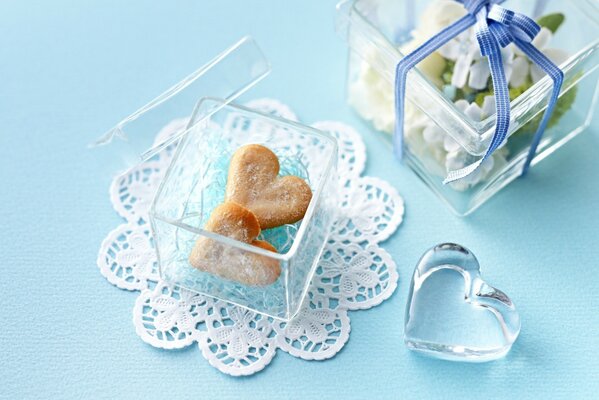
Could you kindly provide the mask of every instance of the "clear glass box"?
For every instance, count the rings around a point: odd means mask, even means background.
[[[337,142],[331,135],[307,126],[230,103],[270,73],[270,64],[252,38],[245,37],[200,68],[121,121],[90,146],[112,153],[123,175],[141,162],[160,157],[163,151],[170,153],[176,147],[171,161],[150,208],[149,215],[161,278],[168,282],[278,319],[289,320],[298,312],[336,216],[337,186]],[[279,176],[294,175],[304,179],[312,189],[312,197],[304,218],[297,223],[264,230],[257,239],[266,240],[277,249],[277,253],[204,230],[204,226],[213,209],[224,201],[230,158],[239,147],[251,143],[265,145],[278,156],[280,167]],[[269,265],[279,264],[280,274],[274,283],[262,286],[245,285],[192,267],[188,261],[194,245],[201,236],[226,250],[227,257],[217,260],[226,266],[249,257]],[[190,122],[170,136],[156,138],[156,134],[171,121],[186,117]]]
[[[167,281],[176,283],[186,288],[251,309],[276,318],[288,320],[296,314],[325,244],[336,214],[336,171],[337,149],[336,141],[329,135],[309,127],[235,105],[224,105],[217,99],[203,99],[194,115],[206,115],[183,136],[154,200],[150,214],[159,261],[160,275]],[[281,167],[280,175],[294,175],[305,179],[312,189],[313,197],[304,218],[299,222],[262,231],[258,239],[265,240],[274,245],[279,252],[275,253],[202,229],[214,208],[223,202],[229,162],[233,153],[240,147],[249,143],[261,144],[269,148],[278,156]],[[227,249],[228,259],[214,260],[225,264],[242,262],[242,258],[257,256],[266,262],[275,262],[281,266],[281,274],[274,283],[266,286],[253,286],[226,279],[192,267],[188,260],[196,240],[202,236],[213,240]]]
[[[450,138],[473,160],[480,158],[487,148],[494,131],[495,113],[479,119],[473,118],[452,102],[440,87],[418,68],[408,74],[404,149],[406,162],[429,188],[459,215],[469,214],[501,189],[520,175],[535,131],[552,89],[552,81],[546,76],[512,100],[509,138],[492,164],[484,173],[484,178],[473,184],[455,183],[446,185],[442,183],[447,173],[446,158],[422,139],[423,127],[430,126]],[[394,91],[395,67],[412,38],[411,33],[429,1],[415,2],[411,0],[347,0],[338,4],[337,30],[347,41],[349,48],[347,94],[349,104],[390,144],[394,123]],[[544,13],[561,12],[567,17],[551,41],[551,47],[567,50],[570,56],[558,65],[565,75],[558,105],[568,103],[568,109],[548,126],[532,162],[533,166],[588,127],[597,104],[599,71],[599,2],[595,0],[583,0],[567,2],[518,1],[508,0],[501,6],[533,16],[539,3],[547,3]]]

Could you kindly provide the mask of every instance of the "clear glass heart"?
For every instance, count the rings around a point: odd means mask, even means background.
[[[445,243],[436,246],[426,252],[418,263],[413,276],[406,308],[404,338],[405,342],[409,349],[442,359],[460,361],[479,362],[490,361],[505,356],[518,336],[520,329],[520,318],[512,302],[506,294],[492,287],[482,280],[478,261],[468,249],[456,244]]]

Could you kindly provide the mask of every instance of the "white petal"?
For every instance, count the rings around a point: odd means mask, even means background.
[[[530,65],[526,58],[518,56],[514,60],[512,64],[512,73],[509,82],[512,87],[518,87],[524,84],[529,71]]]
[[[506,81],[508,82],[510,81],[513,69],[511,63],[507,64],[504,64],[504,72]]]
[[[469,189],[470,187],[469,183],[464,181],[465,178],[460,180],[452,182],[449,184],[453,190],[460,191],[465,191]]]
[[[542,50],[547,46],[553,36],[551,31],[547,28],[545,27],[541,27],[541,30],[533,40],[531,44],[535,46],[537,49]]]
[[[481,90],[486,88],[487,86],[490,74],[490,70],[488,64],[486,60],[480,60],[475,63],[470,67],[470,71],[469,86],[474,89]]]
[[[473,61],[477,61],[482,59],[485,58],[482,54],[478,45],[478,42],[474,42],[474,43],[471,48],[471,51],[473,55]]]
[[[464,112],[468,117],[475,121],[480,121],[481,119],[481,110],[479,106],[474,102],[468,106]]]
[[[461,111],[465,111],[468,106],[469,106],[469,102],[463,99],[460,99],[454,103],[457,109],[458,109]]]
[[[472,61],[473,53],[469,53],[464,55],[460,55],[456,61],[453,72],[452,81],[451,83],[458,88],[463,88],[466,82]]]
[[[445,68],[446,63],[444,58],[436,52],[434,52],[417,65],[418,69],[437,86],[441,86],[443,83],[441,76]]]
[[[453,1],[443,0],[441,1],[431,2],[430,6],[426,9],[430,12],[430,17],[429,22],[439,28],[444,28],[466,14],[466,9],[460,4]]]
[[[476,40],[475,31],[471,29],[467,29],[456,36],[457,41],[460,43],[460,46],[468,46],[472,43],[470,42],[475,42],[476,44]]]
[[[431,124],[426,127],[423,131],[423,136],[426,142],[433,144],[438,143],[440,143],[443,139],[444,134],[442,130],[435,124]]]
[[[453,99],[455,98],[457,91],[456,87],[452,85],[445,85],[442,87],[444,96],[448,99],[454,100]]]
[[[459,152],[455,151],[457,152],[452,152],[448,153],[446,160],[446,166],[448,171],[457,170],[463,168],[466,164],[466,163],[463,152]]]
[[[432,157],[437,163],[441,164],[445,163],[445,159],[447,153],[444,148],[440,147],[436,147],[432,148],[428,147],[427,146],[427,151],[430,152],[430,153]]]
[[[482,107],[481,112],[481,120],[495,113],[495,107],[496,105],[494,96],[485,96],[484,98]]]
[[[519,47],[515,46],[514,50],[515,56],[526,56],[525,54]]]
[[[501,49],[501,53],[503,62],[504,64],[512,62],[514,58],[515,54],[514,53],[514,49],[515,48],[510,45],[507,46]]]
[[[460,144],[454,140],[451,136],[447,135],[445,138],[444,143],[444,149],[449,152],[457,151],[461,148]]]
[[[459,57],[460,53],[460,46],[459,42],[455,39],[450,41],[449,42],[438,49],[438,53],[445,58],[451,60],[455,60]]]

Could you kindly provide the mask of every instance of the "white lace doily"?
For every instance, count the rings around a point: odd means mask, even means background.
[[[348,340],[350,331],[348,311],[368,309],[389,298],[396,288],[398,276],[392,257],[378,244],[393,234],[402,221],[404,210],[403,200],[392,186],[380,179],[361,176],[366,160],[365,147],[358,133],[351,127],[338,122],[323,121],[313,124],[315,128],[331,132],[339,141],[339,172],[342,197],[340,219],[336,222],[299,315],[289,323],[278,321],[230,304],[168,284],[159,278],[151,231],[147,219],[148,207],[172,156],[174,145],[115,180],[110,187],[110,197],[116,212],[127,221],[108,234],[101,246],[97,262],[101,272],[111,283],[122,289],[141,291],[133,309],[133,319],[137,335],[152,346],[165,349],[183,348],[197,342],[202,354],[212,366],[229,375],[249,375],[259,371],[269,364],[278,349],[306,360],[325,360],[337,354]],[[248,102],[249,107],[296,120],[294,113],[285,105],[269,98]],[[175,132],[186,123],[185,119],[174,121],[157,134],[157,141]]]

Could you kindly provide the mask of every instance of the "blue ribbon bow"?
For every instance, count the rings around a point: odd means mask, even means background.
[[[477,169],[506,139],[510,121],[510,103],[508,85],[503,66],[501,48],[513,43],[518,47],[535,63],[553,79],[553,89],[546,111],[532,140],[531,147],[523,168],[522,175],[526,174],[557,101],[563,81],[563,72],[550,60],[530,43],[540,30],[539,25],[532,19],[522,14],[511,11],[500,6],[504,0],[457,0],[466,8],[467,14],[435,35],[401,60],[396,66],[395,95],[396,121],[393,141],[396,155],[401,160],[403,153],[403,134],[406,82],[408,72],[430,54],[470,27],[476,24],[476,36],[482,56],[487,57],[490,68],[496,106],[496,126],[490,145],[481,159],[461,169],[449,172],[443,183],[453,182],[467,176]]]

